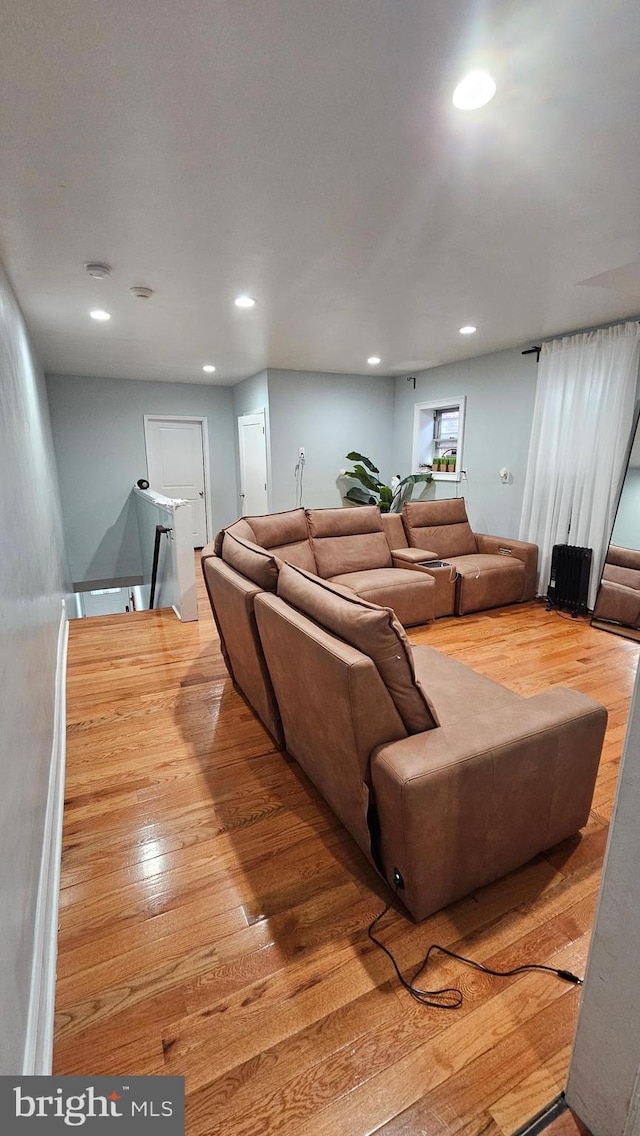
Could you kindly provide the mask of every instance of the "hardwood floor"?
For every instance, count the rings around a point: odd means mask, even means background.
[[[501,981],[443,960],[434,965],[429,985],[461,984],[465,1005],[454,1013],[418,1007],[394,979],[389,962],[367,939],[366,927],[387,899],[385,888],[295,763],[279,752],[226,676],[203,588],[199,589],[200,623],[183,625],[168,611],[79,620],[71,623],[68,680],[68,747],[54,1069],[60,1073],[185,1074],[188,1135],[277,1133],[281,1136],[400,1136],[513,1132],[563,1089],[579,996],[577,989],[539,972]],[[591,818],[582,838],[568,841],[519,871],[416,926],[399,911],[389,912],[381,932],[403,968],[415,967],[433,940],[504,970],[531,959],[583,972],[639,646],[530,604],[444,621],[410,634],[412,639],[438,647],[526,696],[559,683],[585,691],[607,704],[610,719]]]

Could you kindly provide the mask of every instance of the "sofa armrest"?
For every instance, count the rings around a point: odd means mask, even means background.
[[[201,549],[200,556],[201,562],[203,562],[210,557],[216,556],[218,555],[215,548],[215,541],[211,541]]]
[[[580,829],[588,817],[607,719],[605,708],[579,692],[557,688],[528,699],[519,699],[502,709],[499,718],[492,712],[462,713],[458,722],[377,748],[372,755],[371,774],[381,833],[381,855],[388,880],[396,867],[405,881],[401,899],[418,920],[519,866]]]
[[[409,568],[426,561],[439,559],[436,553],[420,548],[411,547],[411,548],[392,549],[392,555],[393,567],[402,568]]]
[[[479,553],[510,556],[519,559],[525,563],[525,583],[523,600],[535,598],[537,579],[538,546],[532,543],[484,534],[474,533]]]

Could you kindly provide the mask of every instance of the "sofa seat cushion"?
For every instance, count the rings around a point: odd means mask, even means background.
[[[434,607],[435,585],[432,577],[398,568],[379,568],[333,576],[328,582],[349,588],[370,603],[392,608],[398,620],[404,627],[420,625],[431,621],[434,617]]]
[[[436,727],[438,723],[425,693],[415,678],[412,648],[401,625],[392,610],[371,604],[345,587],[324,581],[297,568],[285,564],[281,567],[278,579],[278,596],[318,624],[367,656],[373,661],[409,734],[416,733]]]
[[[403,521],[410,546],[435,552],[438,558],[449,559],[454,556],[462,556],[477,553],[477,544],[467,517],[465,503],[463,497],[446,500],[406,502],[403,508]]]
[[[383,528],[381,515],[376,505],[355,508],[307,509],[307,519],[312,548],[319,576],[325,579],[341,574],[361,571],[372,568],[386,568],[392,565],[391,551]]]
[[[476,553],[475,555],[451,557],[449,561],[456,569],[459,576],[458,585],[457,614],[463,614],[522,601],[525,590],[525,564],[520,560],[506,556]]]
[[[460,722],[461,717],[476,710],[495,715],[497,719],[517,702],[523,702],[522,697],[490,679],[476,672],[463,663],[427,646],[417,645],[412,648],[416,677],[427,694],[441,726],[454,725]]]
[[[233,534],[227,530],[224,534],[222,545],[222,559],[242,575],[265,590],[272,591],[276,590],[279,563],[275,557],[263,548],[251,542]]]
[[[635,588],[630,588],[611,580],[603,579],[599,589],[593,614],[594,618],[635,627],[640,626],[640,592]]]

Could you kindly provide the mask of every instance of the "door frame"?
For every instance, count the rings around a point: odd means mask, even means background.
[[[149,472],[149,467],[147,437],[147,429],[148,423],[153,421],[176,422],[191,422],[200,424],[202,433],[204,488],[205,528],[206,544],[212,540],[213,522],[211,511],[211,494],[208,420],[207,416],[166,414],[143,414],[144,424],[145,458],[147,470],[147,476],[150,481]]]
[[[237,468],[238,472],[238,499],[242,516],[244,513],[244,501],[242,497],[242,468],[240,446],[240,419],[257,415],[262,416],[265,455],[267,513],[271,510],[271,461],[269,428],[267,408],[263,406],[248,410],[236,415],[236,431],[238,462]]]

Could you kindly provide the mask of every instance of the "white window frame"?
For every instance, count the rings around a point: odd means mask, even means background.
[[[414,427],[413,431],[412,472],[418,472],[426,465],[431,465],[433,454],[433,419],[435,410],[457,409],[459,416],[459,429],[456,447],[456,472],[433,473],[434,481],[444,481],[457,482],[462,480],[463,470],[463,454],[466,400],[466,396],[457,396],[444,399],[432,400],[414,404]]]

